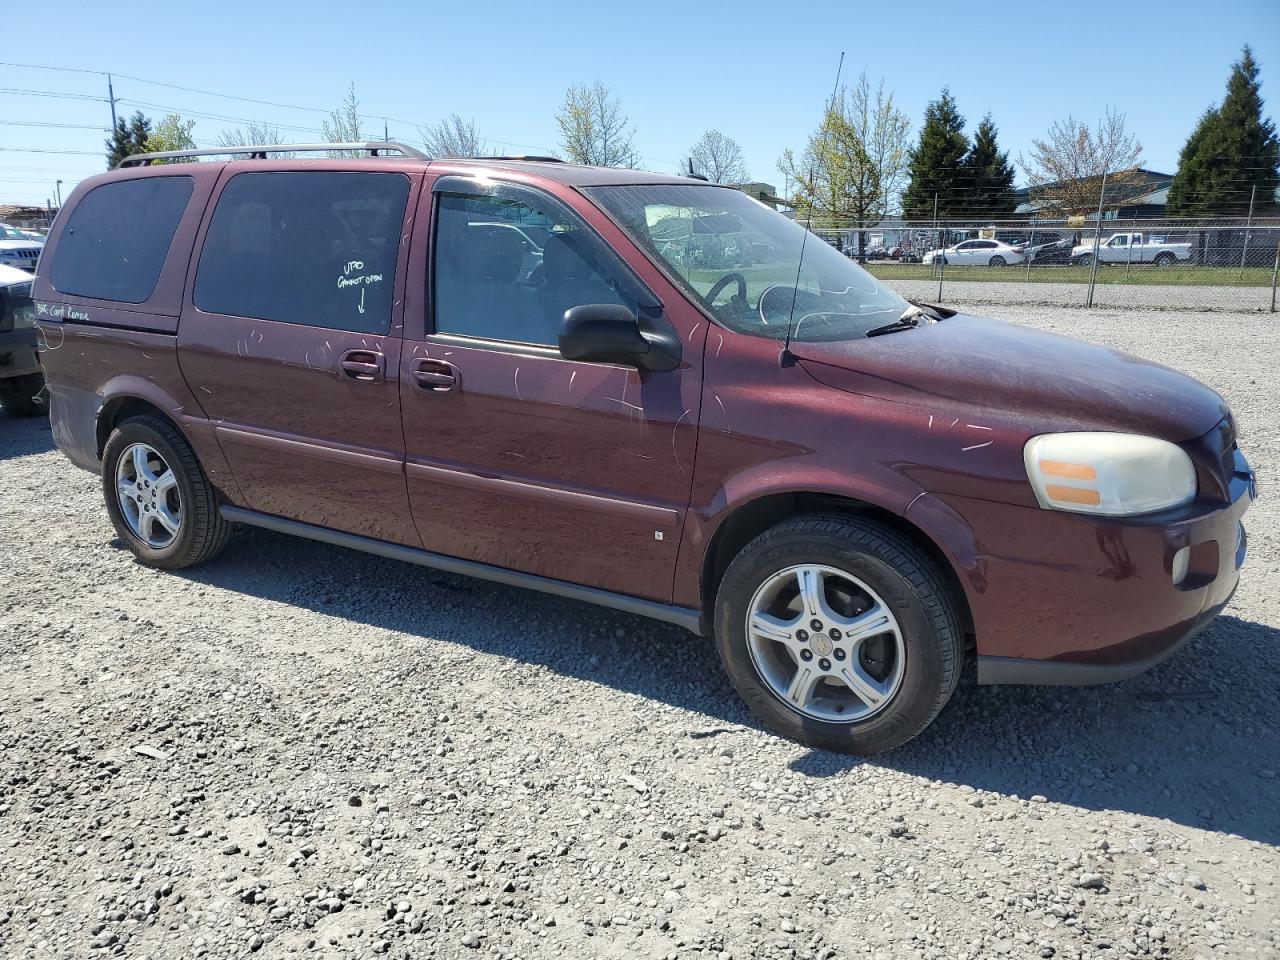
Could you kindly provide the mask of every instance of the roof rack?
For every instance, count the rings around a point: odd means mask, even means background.
[[[289,144],[232,146],[135,154],[126,157],[117,164],[117,168],[149,165],[158,160],[178,159],[205,156],[245,154],[251,159],[266,159],[268,154],[355,151],[367,152],[374,157],[380,156],[384,151],[393,151],[405,158],[416,159],[429,159],[420,150],[397,142],[387,141],[369,141],[314,144]]]
[[[545,155],[498,155],[496,156],[478,156],[458,159],[501,161],[513,161],[559,163],[566,162],[560,157]]]

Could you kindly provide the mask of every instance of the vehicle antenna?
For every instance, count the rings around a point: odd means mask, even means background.
[[[789,367],[794,365],[795,359],[789,350],[804,253],[807,238],[811,231],[814,203],[811,197],[797,265],[796,277],[790,309],[785,340],[779,359],[780,366]],[[829,116],[834,109],[835,100],[838,93],[845,53],[841,51],[835,81],[830,99],[826,106],[822,123],[822,135],[811,161],[808,180],[810,185],[814,184],[818,160],[825,148],[830,131]]]

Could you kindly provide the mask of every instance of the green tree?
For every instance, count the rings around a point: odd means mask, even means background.
[[[989,113],[980,123],[974,135],[971,146],[962,163],[963,189],[967,196],[963,202],[966,216],[1000,215],[1011,212],[1017,204],[1013,194],[1015,172],[1006,152],[999,150],[996,126]]]
[[[1280,147],[1273,122],[1263,116],[1263,101],[1260,95],[1259,68],[1247,44],[1239,60],[1233,66],[1222,105],[1207,110],[1182,149],[1178,169],[1169,189],[1168,210],[1171,215],[1189,217],[1216,216],[1244,216],[1249,212],[1251,195],[1255,196],[1254,212],[1272,213],[1277,209],[1276,193],[1280,183]]]
[[[147,142],[151,135],[151,121],[139,111],[127,120],[123,118],[118,119],[111,137],[105,143],[107,154],[107,168],[112,169],[127,156],[147,151]]]
[[[178,114],[168,114],[155,127],[146,142],[146,152],[190,150],[197,146],[191,134],[195,124],[194,120],[183,120]],[[185,160],[175,160],[170,162],[189,162]]]
[[[902,198],[903,217],[918,219],[929,218],[934,215],[936,195],[938,215],[942,217],[962,215],[964,202],[960,188],[964,185],[966,173],[962,165],[969,148],[969,142],[963,131],[965,123],[948,88],[944,88],[939,99],[928,104],[918,143],[911,153],[908,168],[909,181]]]

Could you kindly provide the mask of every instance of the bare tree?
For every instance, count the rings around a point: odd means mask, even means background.
[[[725,184],[739,184],[747,182],[750,177],[740,148],[736,141],[717,130],[707,130],[690,150],[686,165],[680,172],[685,173],[691,170],[708,178],[711,182]]]
[[[793,202],[796,208],[832,227],[856,227],[860,253],[865,253],[865,229],[882,220],[896,203],[906,176],[910,122],[897,108],[881,84],[873,94],[864,73],[852,92],[842,89],[828,105],[822,126],[811,138],[798,162],[790,149],[784,152],[777,169],[794,185]]]
[[[572,162],[601,166],[620,167],[635,167],[639,159],[633,144],[634,132],[621,109],[620,102],[599,80],[592,85],[576,84],[569,87],[556,121],[561,131],[561,147]]]
[[[436,124],[418,128],[422,138],[427,155],[432,158],[471,157],[483,155],[488,148],[473,120],[465,121],[456,113],[452,113]]]
[[[322,121],[322,136],[326,143],[357,142],[362,141],[361,119],[358,100],[355,91],[354,83],[351,83],[348,94],[341,105],[330,113],[329,119]],[[328,152],[328,156],[335,158],[361,156],[358,152],[336,150]]]
[[[277,144],[282,142],[279,128],[273,124],[262,122],[249,122],[245,126],[225,129],[220,133],[217,139],[217,145],[225,147],[233,147]]]
[[[1143,146],[1126,130],[1125,115],[1108,109],[1104,118],[1098,121],[1095,128],[1070,116],[1064,121],[1056,121],[1050,129],[1046,140],[1034,140],[1030,159],[1019,158],[1019,164],[1027,178],[1031,198],[1043,211],[1060,215],[1082,215],[1097,209],[1104,176],[1106,181],[1104,208],[1119,206],[1145,190],[1146,186],[1137,169]]]

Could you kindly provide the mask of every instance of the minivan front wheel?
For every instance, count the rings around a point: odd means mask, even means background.
[[[931,561],[910,542],[883,525],[860,518],[823,516],[793,519],[778,525],[751,541],[732,562],[719,587],[715,613],[716,640],[722,661],[734,684],[754,713],[773,729],[805,744],[846,753],[875,754],[901,745],[919,733],[934,719],[953,693],[961,670],[963,637],[954,599]]]
[[[118,535],[144,564],[167,569],[179,569],[204,562],[220,552],[229,538],[230,526],[219,514],[216,495],[187,441],[170,423],[158,417],[146,415],[126,420],[111,433],[103,452],[102,479],[107,510]]]

